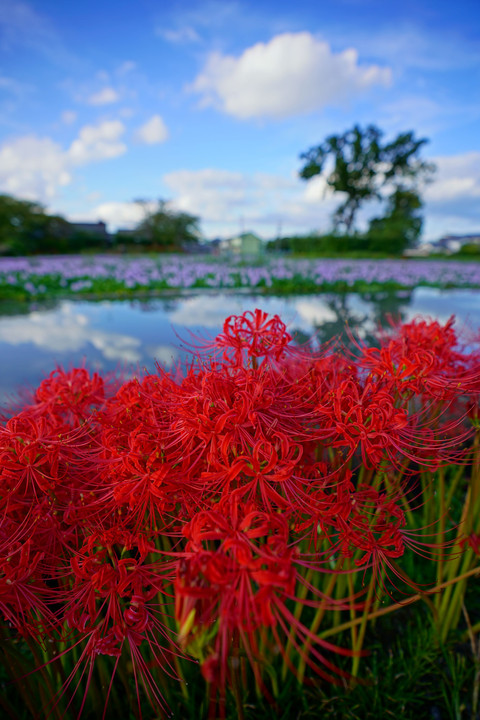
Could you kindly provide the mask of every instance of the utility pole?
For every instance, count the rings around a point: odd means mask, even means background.
[[[279,218],[277,226],[277,240],[280,240],[282,235],[282,220],[283,219]]]

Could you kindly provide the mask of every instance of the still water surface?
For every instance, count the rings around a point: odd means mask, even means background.
[[[0,305],[0,402],[4,402],[22,388],[35,386],[59,364],[66,368],[86,363],[88,367],[105,372],[121,368],[128,372],[144,368],[154,372],[156,361],[167,366],[185,357],[184,341],[190,341],[192,334],[213,337],[220,331],[225,317],[259,307],[271,314],[279,314],[291,333],[304,340],[316,331],[321,342],[341,332],[347,321],[350,327],[364,337],[389,314],[407,320],[419,315],[428,316],[444,322],[455,313],[459,327],[465,324],[476,330],[480,329],[480,290],[452,290],[444,291],[428,288],[419,288],[410,292],[342,295],[322,294],[310,296],[268,297],[251,294],[246,295],[215,293],[188,294],[177,297],[127,301],[85,301],[67,300],[41,305]]]

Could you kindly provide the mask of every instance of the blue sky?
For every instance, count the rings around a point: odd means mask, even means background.
[[[80,2],[0,0],[0,192],[43,202],[49,210],[77,220],[106,220],[111,230],[140,221],[142,211],[135,199],[166,199],[176,208],[199,216],[206,237],[227,236],[249,228],[263,237],[330,229],[331,215],[340,199],[327,193],[322,176],[306,182],[299,179],[300,154],[332,133],[342,133],[356,124],[377,124],[389,140],[407,129],[429,139],[422,156],[437,163],[435,181],[425,188],[424,239],[480,231],[480,6],[477,0],[405,0],[400,4],[376,0],[330,0],[292,3],[281,0],[208,0],[204,2],[160,2],[153,0],[84,0]],[[366,205],[359,219],[360,227],[380,209],[373,204]]]

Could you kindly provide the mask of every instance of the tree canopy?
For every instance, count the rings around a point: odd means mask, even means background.
[[[44,253],[73,253],[108,248],[117,250],[115,239],[103,231],[99,231],[100,223],[71,223],[60,216],[48,214],[42,204],[0,193],[0,255],[26,255]],[[144,217],[133,231],[118,234],[116,240],[121,245],[132,243],[132,249],[139,250],[177,251],[197,244],[200,235],[198,218],[190,214],[172,209],[167,202],[160,200],[156,202],[137,200],[138,204],[142,206]]]
[[[414,246],[418,239],[422,228],[422,219],[420,212],[423,204],[418,194],[414,191],[397,188],[388,199],[386,212],[383,217],[375,218],[370,221],[367,236],[369,249],[373,251],[381,251],[388,247],[389,251],[396,253],[401,252],[407,248]]]
[[[327,185],[335,192],[339,192],[345,194],[345,199],[336,210],[333,217],[335,229],[342,229],[349,233],[354,229],[355,220],[359,209],[365,202],[373,199],[384,200],[386,193],[393,195],[397,192],[410,192],[418,195],[420,183],[429,179],[435,169],[434,165],[421,159],[420,153],[427,140],[417,139],[412,131],[401,133],[391,142],[383,144],[383,132],[374,125],[370,125],[363,129],[357,125],[341,135],[330,135],[322,144],[311,148],[299,157],[305,162],[299,174],[301,178],[307,180],[329,169],[326,179]]]
[[[199,229],[199,218],[184,212],[172,209],[166,201],[162,200],[157,201],[152,210],[152,203],[144,200],[135,201],[143,207],[145,216],[134,232],[147,243],[162,248],[178,248],[185,244],[197,243],[200,234]]]
[[[45,209],[41,204],[32,201],[19,199],[3,194],[0,198],[0,254],[28,254],[42,252],[66,252],[69,223],[60,216],[46,214]]]

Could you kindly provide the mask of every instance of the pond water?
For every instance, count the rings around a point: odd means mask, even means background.
[[[298,340],[305,340],[316,332],[318,340],[322,342],[342,332],[347,321],[352,330],[365,338],[389,314],[407,321],[418,315],[428,316],[444,322],[455,313],[459,327],[465,325],[477,331],[480,327],[480,290],[440,290],[429,288],[419,288],[412,291],[369,294],[327,294],[280,297],[216,292],[189,294],[174,297],[123,301],[113,300],[89,301],[66,300],[42,304],[0,305],[0,402],[4,403],[21,389],[34,387],[58,365],[68,368],[86,363],[89,368],[106,372],[121,368],[127,373],[144,368],[153,372],[156,360],[167,367],[186,356],[185,342],[191,342],[191,334],[212,337],[219,332],[226,317],[259,307],[271,314],[278,314]]]

